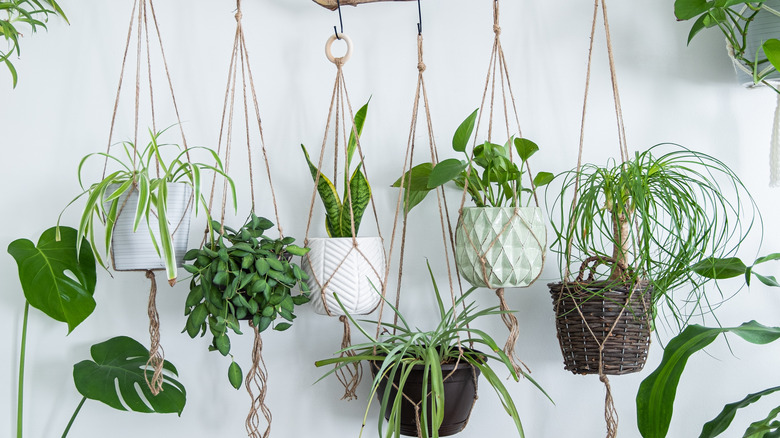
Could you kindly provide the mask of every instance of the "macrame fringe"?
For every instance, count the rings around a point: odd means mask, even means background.
[[[503,350],[509,359],[518,377],[521,373],[524,367],[530,374],[530,369],[516,356],[515,347],[517,341],[520,333],[518,320],[511,312],[505,299],[503,287],[496,290],[496,294],[500,301],[500,310],[508,313],[502,313],[501,317],[510,332],[508,336],[507,341]]]
[[[148,314],[150,323],[149,330],[151,341],[150,350],[150,354],[144,373],[145,380],[153,395],[157,395],[163,391],[163,375],[164,353],[160,343],[159,318],[156,306],[156,298],[157,288],[155,275],[153,271],[147,269],[145,277],[150,280],[151,284],[148,308]],[[148,374],[150,368],[154,370],[150,381]]]
[[[252,401],[251,407],[246,422],[246,428],[249,438],[269,438],[272,419],[271,411],[265,403],[265,399],[267,394],[267,370],[262,355],[263,342],[258,328],[250,322],[252,328],[255,336],[252,354],[252,366],[245,380],[245,385]],[[264,432],[260,434],[260,412],[264,417],[268,425]],[[258,391],[256,396],[253,390],[253,386]]]
[[[604,383],[606,391],[605,402],[605,418],[607,431],[606,438],[616,438],[618,429],[618,414],[614,404],[611,392],[611,388],[608,377],[602,373],[600,375],[600,380]]]
[[[780,187],[780,93],[778,93],[777,100],[777,105],[775,113],[770,152],[770,187]]]
[[[360,363],[355,363],[339,368],[335,373],[339,381],[345,387],[345,392],[341,399],[351,401],[357,399],[356,391],[362,379],[363,370]],[[338,318],[342,323],[344,327],[344,332],[341,347],[342,350],[349,348],[351,345],[351,332],[348,318],[342,315]],[[340,353],[340,357],[348,357],[355,356],[355,352],[351,350]]]

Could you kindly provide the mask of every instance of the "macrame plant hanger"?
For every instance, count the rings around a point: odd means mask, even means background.
[[[222,157],[224,148],[224,172],[229,175],[233,140],[234,114],[236,103],[236,94],[240,70],[239,103],[239,112],[243,112],[243,122],[246,133],[245,137],[252,213],[256,210],[255,174],[253,166],[253,156],[251,144],[251,132],[256,121],[259,137],[259,141],[268,182],[278,232],[281,239],[283,235],[264,137],[258,101],[242,23],[242,0],[236,0],[236,30],[231,55],[220,126],[217,154]],[[271,429],[272,415],[266,403],[268,372],[262,355],[263,343],[259,328],[249,321],[250,326],[254,334],[254,340],[252,354],[252,365],[245,379],[245,386],[251,400],[251,406],[246,421],[246,430],[250,438],[269,438]],[[229,183],[225,178],[222,187],[219,234],[223,234],[225,222]],[[209,200],[209,209],[211,212],[215,196],[216,173],[212,182],[212,188]],[[261,413],[266,424],[265,430],[261,433]],[[203,242],[206,242],[209,231],[207,226]],[[248,86],[251,96],[247,92]]]
[[[157,39],[175,114],[187,160],[190,160],[189,150],[181,121],[163,45],[157,18],[152,0],[134,0],[129,23],[126,42],[110,127],[107,150],[107,156],[112,146],[115,125],[129,52],[134,29],[136,33],[135,96],[134,119],[133,166],[137,164],[139,153],[137,149],[142,81],[142,56],[145,50],[150,103],[151,129],[157,134],[152,76],[151,49],[149,33],[149,17],[154,25],[153,32]],[[150,324],[149,329],[151,342],[149,359],[145,371],[145,380],[153,395],[158,395],[163,389],[163,377],[164,351],[160,344],[159,315],[156,306],[157,285],[153,269],[145,270],[145,275],[151,282],[148,310]],[[103,172],[103,179],[106,175],[108,166],[108,157],[106,157]],[[188,212],[194,199],[190,197]],[[172,287],[175,283],[175,279],[168,281]],[[159,162],[155,159],[159,176]],[[151,378],[147,372],[152,369]],[[138,189],[134,185],[132,190]]]
[[[629,155],[618,88],[617,77],[608,18],[606,0],[595,0],[590,40],[581,126],[576,175],[572,205],[572,215],[579,193],[579,173],[582,166],[585,126],[595,34],[597,25],[599,7],[601,6],[604,23],[614,104],[616,116],[620,159],[623,164],[629,159]],[[606,438],[617,438],[618,424],[618,415],[611,392],[610,382],[604,370],[603,359],[605,343],[612,336],[614,331],[637,289],[637,284],[633,284],[628,297],[603,340],[599,340],[591,327],[585,322],[586,329],[599,345],[598,372],[600,381],[604,383],[606,392],[604,413],[606,424]],[[564,285],[561,289],[558,301],[559,305],[562,301],[570,274],[570,265],[573,239],[569,239],[569,243],[566,249],[564,274],[563,279]],[[582,281],[586,264],[592,259],[585,259],[576,282]],[[581,318],[586,321],[579,304],[574,300],[576,310]],[[574,225],[572,220],[567,232],[570,236],[574,231]],[[637,243],[632,240],[632,244],[635,248]],[[609,320],[604,323],[609,324]]]
[[[423,57],[422,15],[420,0],[418,0],[418,9],[419,17],[417,43],[418,63],[418,78],[414,99],[410,129],[404,161],[402,175],[410,175],[401,178],[400,182],[386,271],[385,284],[387,284],[398,225],[399,216],[402,216],[402,223],[400,240],[399,267],[395,300],[395,309],[399,308],[400,304],[409,208],[411,190],[406,190],[410,185],[412,177],[410,171],[413,166],[420,106],[422,100],[427,132],[427,140],[429,147],[431,163],[435,166],[439,160],[437,147],[434,137],[430,106],[424,76],[426,68]],[[457,268],[453,269],[450,257],[455,258],[454,237],[449,216],[444,188],[441,186],[435,189],[443,244],[443,253],[447,268],[448,280],[453,312],[457,312],[455,284],[460,288],[460,283]],[[423,437],[420,418],[422,401],[416,403],[407,394],[401,393],[405,400],[414,406],[418,437]],[[383,332],[382,319],[386,298],[384,294],[380,304],[376,335],[378,339]],[[457,371],[463,352],[460,336],[457,341],[460,354],[457,363],[451,372],[443,377],[445,382]],[[478,376],[472,367],[472,376],[476,390],[478,387]],[[394,312],[393,325],[398,326],[398,314]],[[472,406],[478,400],[476,391]],[[393,382],[393,387],[398,390],[397,384]]]
[[[479,129],[485,110],[488,110],[487,133],[487,141],[492,141],[494,113],[496,104],[503,110],[506,133],[508,140],[512,135],[510,126],[516,126],[518,136],[522,137],[516,101],[512,88],[507,64],[500,37],[501,33],[500,20],[500,7],[499,0],[493,0],[493,24],[494,40],[484,89],[475,130],[473,146],[476,147],[479,136]],[[500,302],[500,309],[506,313],[502,314],[502,319],[509,331],[508,338],[504,350],[518,375],[522,374],[522,367],[531,372],[515,354],[515,346],[520,333],[518,320],[511,312],[507,304],[504,293],[504,288],[497,288],[496,293]],[[465,182],[459,210],[459,221],[462,220],[463,210],[468,193],[469,179],[472,169],[469,165]],[[519,196],[516,186],[513,186],[513,197],[515,208],[512,219],[518,218],[531,230],[530,226],[519,214]],[[526,161],[526,171],[533,194],[535,205],[539,206],[532,175],[530,164]],[[532,232],[532,237],[542,251],[542,265],[545,258],[545,244],[540,238]],[[500,236],[506,231],[511,222],[511,218],[491,243],[488,251],[496,244]],[[476,252],[482,252],[474,242],[469,239],[468,243]],[[509,151],[510,161],[514,163],[514,151],[510,144]],[[483,272],[485,272],[485,259],[482,255],[481,260]],[[535,282],[541,274],[541,269],[529,285]],[[500,96],[497,96],[497,85],[499,86]],[[485,282],[490,284],[485,273]],[[510,110],[514,117],[510,120]],[[473,148],[471,157],[473,160]]]
[[[348,174],[348,139],[352,134],[355,139],[355,151],[366,179],[370,181],[368,171],[365,165],[363,151],[352,105],[349,96],[343,70],[344,65],[352,55],[352,41],[343,31],[343,21],[340,33],[338,29],[327,41],[325,50],[328,60],[336,66],[336,76],[323,139],[317,164],[317,174],[315,178],[305,236],[305,246],[310,247],[310,232],[318,189],[322,177],[322,171],[331,128],[333,126],[333,150],[334,188],[338,192],[338,171],[343,170]],[[380,267],[371,262],[371,258],[359,248],[358,244],[354,211],[350,208],[351,247],[343,253],[334,253],[335,261],[333,261],[335,268],[331,275],[319,276],[315,273],[309,273],[310,289],[320,291],[319,296],[311,298],[322,300],[326,316],[335,316],[338,310],[329,306],[326,296],[332,295],[331,289],[333,280],[341,269],[349,269],[344,262],[355,256],[369,265],[369,269],[376,278],[383,278],[385,251],[381,249],[383,262]],[[357,363],[352,366],[341,367],[335,373],[339,382],[346,388],[342,399],[353,400],[357,398],[356,390],[362,378],[363,369]],[[351,331],[348,318],[341,314],[338,319],[343,325],[342,350],[351,346]],[[332,44],[338,39],[346,42],[347,51],[343,57],[335,57],[331,51]],[[370,194],[369,201],[374,216],[379,240],[383,242],[374,197]],[[353,195],[351,184],[345,183],[346,196],[343,203],[352,205]],[[384,297],[387,282],[374,285]],[[311,252],[304,256],[304,262],[313,265]],[[341,355],[355,355],[351,350]],[[344,163],[344,167],[340,167],[340,156]],[[311,282],[315,283],[317,288],[311,288]],[[341,12],[339,7],[339,15],[341,21]]]

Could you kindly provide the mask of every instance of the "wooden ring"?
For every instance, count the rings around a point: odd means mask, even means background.
[[[352,41],[346,34],[338,33],[331,36],[327,41],[325,47],[325,53],[329,61],[335,64],[339,61],[343,64],[347,62],[350,58],[352,54],[353,48]],[[347,50],[345,55],[339,58],[334,57],[331,51],[332,45],[337,38],[343,40],[347,46]]]

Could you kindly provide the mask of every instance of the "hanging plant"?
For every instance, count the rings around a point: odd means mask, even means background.
[[[106,255],[110,253],[115,270],[144,270],[165,269],[169,283],[175,284],[177,267],[182,265],[189,235],[189,220],[193,205],[197,214],[200,205],[207,206],[202,195],[203,171],[212,171],[226,178],[230,185],[234,204],[235,200],[235,188],[233,182],[224,172],[221,161],[214,151],[203,147],[181,149],[178,145],[162,143],[158,141],[165,130],[155,133],[150,130],[151,141],[142,149],[130,142],[122,142],[122,154],[102,153],[93,153],[86,156],[80,162],[78,171],[79,183],[84,191],[71,201],[68,206],[83,198],[87,198],[78,229],[79,235],[89,239],[99,263],[105,266],[104,255],[99,248],[104,247]],[[101,157],[120,168],[85,188],[84,165],[92,157]],[[188,161],[189,153],[198,150],[204,150],[216,165]],[[101,241],[96,230],[98,224],[106,227]],[[165,158],[169,150],[174,153],[168,162]],[[138,233],[139,228],[147,230]]]
[[[305,282],[308,277],[299,266],[291,262],[292,256],[304,256],[310,251],[293,244],[295,239],[291,237],[272,239],[263,233],[274,226],[272,222],[253,213],[245,225],[237,230],[225,226],[222,234],[212,233],[210,241],[201,249],[191,249],[183,259],[194,262],[183,267],[193,275],[190,284],[190,291],[185,304],[185,313],[188,317],[185,329],[190,337],[204,336],[208,330],[212,336],[211,351],[218,351],[224,356],[230,355],[231,343],[229,337],[229,330],[241,335],[239,320],[250,321],[261,333],[270,327],[278,331],[284,331],[290,328],[295,318],[294,307],[309,302],[308,288]],[[241,386],[243,374],[238,364],[232,361],[228,374],[230,383],[237,389]],[[297,285],[302,293],[293,296],[292,291]],[[221,225],[215,221],[212,228],[219,230]]]

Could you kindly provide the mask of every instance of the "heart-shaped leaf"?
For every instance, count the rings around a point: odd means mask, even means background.
[[[186,403],[186,392],[184,386],[170,375],[179,377],[175,366],[166,360],[163,365],[164,371],[162,390],[156,397],[152,394],[145,380],[146,363],[149,357],[149,351],[140,343],[129,337],[120,336],[92,346],[90,351],[94,361],[85,360],[74,365],[73,375],[76,388],[84,397],[102,402],[118,410],[129,410],[142,413],[176,413],[181,415]],[[149,368],[149,378],[153,370]]]
[[[8,253],[12,255],[18,264],[19,278],[26,298],[29,303],[55,320],[67,323],[70,332],[89,316],[95,308],[96,304],[93,296],[96,284],[96,266],[92,249],[86,239],[82,239],[80,252],[77,248],[78,231],[69,227],[60,227],[60,238],[57,240],[57,229],[54,227],[47,230],[41,235],[37,246],[27,239],[17,239],[8,246]]]

